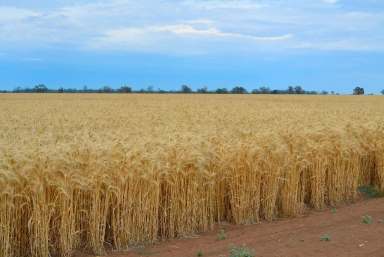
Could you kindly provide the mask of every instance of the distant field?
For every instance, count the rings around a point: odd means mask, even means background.
[[[369,184],[384,191],[384,96],[315,96],[207,95],[61,94],[0,94],[0,257],[17,256],[70,256],[75,248],[101,255],[106,248],[126,249],[129,245],[169,238],[180,237],[211,229],[213,224],[223,221],[239,224],[255,223],[263,219],[270,220],[276,217],[296,216],[306,208],[320,209],[356,199],[358,186]]]

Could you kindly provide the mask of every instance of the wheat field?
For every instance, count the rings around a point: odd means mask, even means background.
[[[110,249],[124,250],[133,245],[186,236],[211,229],[215,224],[226,221],[235,224],[248,224],[276,218],[297,216],[307,208],[320,209],[356,200],[358,196],[357,188],[362,185],[370,185],[384,190],[384,98],[379,96],[309,96],[217,95],[53,94],[1,94],[0,102],[0,257],[22,257],[71,256],[76,251],[84,251],[99,255]]]

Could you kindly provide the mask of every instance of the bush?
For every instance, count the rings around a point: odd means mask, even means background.
[[[360,87],[355,87],[353,91],[353,95],[364,95],[364,88]]]
[[[247,91],[244,87],[238,86],[234,87],[231,91],[232,93],[237,94],[246,94],[247,92]]]
[[[217,94],[227,94],[228,92],[229,91],[225,88],[218,88],[216,91]]]

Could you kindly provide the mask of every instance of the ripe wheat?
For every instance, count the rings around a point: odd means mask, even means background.
[[[4,95],[0,99],[0,257],[22,257],[71,256],[77,250],[91,251],[95,254],[102,254],[108,249],[125,249],[132,245],[188,235],[211,229],[214,224],[226,221],[238,224],[255,223],[263,219],[296,216],[306,208],[320,209],[344,202],[352,202],[358,197],[357,188],[362,185],[372,185],[384,191],[384,99],[380,97],[325,96],[189,95],[72,95],[36,94]]]

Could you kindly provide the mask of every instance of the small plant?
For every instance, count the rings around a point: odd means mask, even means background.
[[[325,234],[320,237],[320,241],[331,241],[331,238],[329,234]]]
[[[240,247],[232,247],[230,251],[230,256],[228,257],[254,257],[255,255],[253,250],[248,248],[244,246]]]
[[[203,253],[202,250],[199,250],[196,255],[198,257],[203,257]]]
[[[371,224],[373,223],[373,219],[372,217],[368,215],[364,215],[362,218],[362,223],[365,224]]]
[[[218,234],[217,236],[217,240],[222,241],[220,240],[225,240],[226,239],[226,235],[224,229],[221,229]]]
[[[332,208],[331,211],[332,214],[334,214],[338,211],[337,210],[336,208]]]

